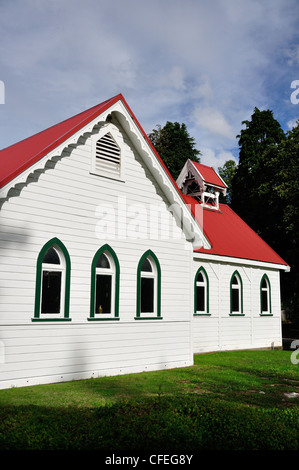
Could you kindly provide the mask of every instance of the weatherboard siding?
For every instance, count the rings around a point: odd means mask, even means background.
[[[208,352],[212,351],[277,347],[282,345],[279,271],[274,269],[230,263],[217,263],[195,259],[193,271],[194,277],[200,265],[204,267],[209,278],[209,315],[197,315],[193,317],[193,349],[194,353]],[[243,315],[234,315],[230,313],[230,279],[236,269],[242,278],[243,286]],[[260,306],[260,282],[262,277],[266,272],[271,285],[271,304],[272,310],[271,315],[261,315]]]
[[[5,344],[5,363],[1,364],[2,388],[6,388],[14,384],[21,386],[101,376],[160,369],[189,365],[190,359],[188,351],[189,337],[189,327],[186,322],[181,322],[179,332],[176,323],[167,321],[154,323],[146,322],[142,324],[120,323],[115,324],[101,323],[89,323],[83,326],[75,323],[65,324],[51,324],[47,325],[35,324],[30,328],[25,325],[1,327],[3,340]]]
[[[148,217],[146,238],[119,238],[119,230],[132,227],[134,220],[129,214],[125,222],[124,213],[118,211],[118,197],[126,201],[127,207],[134,208],[136,204],[141,204],[149,215],[150,207],[158,204],[163,222],[169,218],[168,205],[160,189],[120,127],[119,139],[124,139],[122,156],[125,160],[124,182],[91,175],[91,137],[56,161],[48,163],[46,171],[30,177],[26,183],[10,192],[10,197],[2,203],[0,229],[0,340],[2,355],[0,359],[0,388],[80,378],[190,365],[192,360],[190,321],[192,317],[191,246],[187,249],[183,234],[175,223],[170,226],[176,239],[162,239],[159,233],[157,237]],[[36,264],[39,253],[43,246],[56,236],[67,248],[71,261],[70,322],[31,322],[34,315]],[[117,254],[120,265],[120,294],[119,321],[90,322],[90,292],[91,264],[96,251],[107,242]],[[136,310],[137,267],[140,258],[150,248],[158,258],[161,268],[161,310],[162,320],[135,320]],[[115,210],[115,235],[97,237],[96,229],[102,228],[98,207],[101,203]],[[149,230],[152,236],[149,240]]]

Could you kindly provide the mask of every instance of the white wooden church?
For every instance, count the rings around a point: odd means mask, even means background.
[[[219,195],[226,192],[226,185],[212,168],[188,160],[175,183],[122,95],[118,95],[48,129],[0,151],[0,244],[0,388],[6,388],[193,365],[193,354],[212,351],[281,346],[280,271],[289,269],[288,265],[226,205],[219,203]]]

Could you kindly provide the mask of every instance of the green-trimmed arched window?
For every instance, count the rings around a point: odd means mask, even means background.
[[[230,313],[233,314],[243,314],[243,286],[242,279],[238,271],[235,271],[231,277],[230,284]]]
[[[136,315],[135,319],[162,319],[161,314],[161,270],[159,262],[155,254],[150,249],[144,253],[139,262],[137,270],[137,300]]]
[[[120,268],[118,259],[114,251],[107,243],[98,250],[93,259],[91,269],[91,287],[90,310],[90,315],[89,320],[119,320],[119,290]]]
[[[47,320],[70,320],[69,315],[70,279],[71,264],[69,255],[67,250],[63,243],[57,238],[53,238],[45,244],[38,255],[36,273],[36,282],[35,309],[33,321]]]
[[[209,279],[204,267],[200,267],[197,272],[195,276],[194,285],[194,314],[209,314]]]
[[[260,296],[261,314],[272,314],[271,305],[271,287],[269,279],[267,275],[268,274],[264,274],[261,279],[260,286]]]

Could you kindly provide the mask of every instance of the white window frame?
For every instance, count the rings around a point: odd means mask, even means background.
[[[53,248],[56,252],[60,261],[60,265],[42,262],[41,275],[41,284],[40,307],[40,314],[41,318],[50,318],[48,319],[64,318],[65,295],[66,279],[66,264],[64,256],[59,247],[55,245],[53,245],[48,249]],[[43,313],[42,310],[43,288],[43,276],[44,272],[61,272],[60,301],[60,313]]]
[[[140,315],[146,316],[150,316],[152,315],[157,316],[157,269],[156,264],[153,259],[149,256],[147,256],[144,261],[147,260],[150,264],[152,269],[151,273],[150,271],[142,271],[142,269],[140,269]],[[142,300],[142,278],[148,278],[153,279],[153,311],[151,312],[145,312],[141,310]]]
[[[242,279],[238,271],[235,271],[232,276],[231,279],[230,283],[231,293],[230,292],[231,298],[231,315],[243,315],[243,286]],[[238,292],[238,310],[233,310],[233,290],[237,290]],[[237,280],[237,284],[233,284],[233,280],[235,277]]]
[[[104,251],[100,256],[103,254],[107,257],[110,267],[106,268],[96,267],[95,270],[95,283],[94,288],[95,290],[94,301],[96,304],[96,300],[97,294],[96,296],[97,277],[103,275],[107,276],[110,275],[111,277],[111,300],[110,313],[101,313],[95,311],[95,304],[94,307],[94,314],[96,319],[97,317],[104,318],[110,318],[115,315],[115,274],[116,270],[115,265],[113,258],[108,251]]]
[[[204,314],[208,313],[208,309],[207,304],[208,306],[207,299],[208,294],[207,289],[207,280],[205,272],[202,270],[200,270],[196,275],[196,290],[198,286],[199,287],[203,287],[204,289],[204,310],[196,310],[195,314]],[[197,279],[199,274],[201,274],[203,279],[203,281],[198,281]],[[196,300],[198,300],[198,295],[196,291]]]
[[[265,275],[262,277],[261,284],[261,314],[264,315],[271,314],[271,305],[270,286],[270,282],[268,278],[269,277]],[[263,301],[262,296],[263,298],[263,292],[266,292],[267,298],[267,310],[263,310]],[[266,287],[263,287],[263,282],[265,281],[266,283]]]

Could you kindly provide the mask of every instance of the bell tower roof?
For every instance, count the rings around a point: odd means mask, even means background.
[[[176,182],[182,193],[193,197],[203,204],[203,206],[214,210],[219,210],[219,197],[220,193],[226,196],[227,186],[223,180],[213,168],[188,159],[185,164]]]

